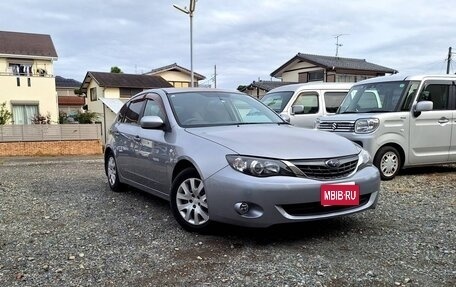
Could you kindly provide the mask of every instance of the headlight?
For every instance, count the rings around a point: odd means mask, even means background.
[[[371,159],[370,155],[366,150],[362,149],[361,150],[358,156],[359,156],[359,167],[364,166],[369,163],[370,163]]]
[[[278,176],[278,175],[289,176],[295,176],[293,172],[282,162],[279,160],[258,158],[236,155],[227,155],[226,158],[230,166],[237,171],[246,174],[259,177]]]
[[[374,132],[378,127],[380,122],[380,120],[376,118],[370,118],[366,119],[360,119],[355,122],[355,133],[365,134]]]

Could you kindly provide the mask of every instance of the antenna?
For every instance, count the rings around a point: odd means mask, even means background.
[[[333,35],[336,40],[336,51],[335,56],[338,57],[339,46],[340,47],[344,46],[342,45],[344,44],[339,43],[339,37],[347,35],[350,35],[348,34],[336,34],[338,35]]]

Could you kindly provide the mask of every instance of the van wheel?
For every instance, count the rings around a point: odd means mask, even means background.
[[[193,168],[187,168],[178,174],[172,184],[170,202],[172,213],[176,220],[185,230],[195,232],[203,233],[209,231],[211,221],[209,219],[209,213],[204,185],[204,183],[201,179],[197,171]]]
[[[374,165],[379,169],[382,180],[390,180],[394,178],[398,173],[402,165],[402,160],[400,155],[397,149],[391,146],[385,146],[380,148],[376,155],[374,159]]]

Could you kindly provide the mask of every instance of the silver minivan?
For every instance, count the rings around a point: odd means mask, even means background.
[[[370,79],[356,83],[349,92],[335,115],[319,117],[316,122],[317,129],[336,133],[349,139],[366,149],[372,156],[374,165],[379,168],[382,179],[387,180],[394,178],[401,168],[428,165],[452,163],[456,162],[456,75],[427,75],[405,76],[398,74],[394,75]]]
[[[338,83],[316,82],[314,83],[307,83],[286,85],[274,89],[269,92],[260,100],[266,105],[286,119],[290,118],[290,123],[299,127],[313,128],[315,120],[320,116],[334,114],[354,83]]]

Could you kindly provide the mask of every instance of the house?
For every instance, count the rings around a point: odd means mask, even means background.
[[[82,93],[86,94],[86,104],[89,111],[98,113],[100,121],[102,125],[102,138],[105,143],[107,139],[107,133],[111,125],[114,121],[117,113],[125,102],[132,96],[144,90],[154,88],[165,88],[173,86],[160,76],[141,75],[118,73],[96,72],[88,71],[80,87]]]
[[[81,85],[81,82],[71,79],[64,78],[60,76],[56,76],[55,79],[57,93],[58,99],[58,104],[59,114],[63,113],[67,115],[73,115],[78,113],[81,109],[85,103],[85,99],[75,93],[75,90],[79,89]]]
[[[151,75],[160,76],[170,83],[174,87],[178,88],[185,87],[191,87],[191,71],[174,63],[170,65],[154,69],[144,74],[147,75]],[[206,79],[206,77],[198,73],[194,72],[194,86],[197,87],[198,85],[198,81]]]
[[[356,82],[362,80],[387,74],[396,74],[396,70],[368,62],[364,59],[346,58],[298,53],[298,54],[285,63],[270,74],[273,77],[278,78],[285,82],[300,82],[302,83],[314,81],[331,82]]]
[[[7,108],[13,113],[12,124],[31,124],[34,116],[39,114],[44,115],[49,114],[52,122],[58,122],[58,109],[56,88],[53,69],[53,63],[58,57],[52,40],[50,35],[0,31],[0,103],[6,102]]]
[[[261,99],[266,93],[275,88],[285,85],[291,84],[295,84],[296,82],[271,81],[266,81],[261,80],[257,81],[253,81],[250,85],[242,87],[239,91],[243,92],[249,95],[258,99]]]

